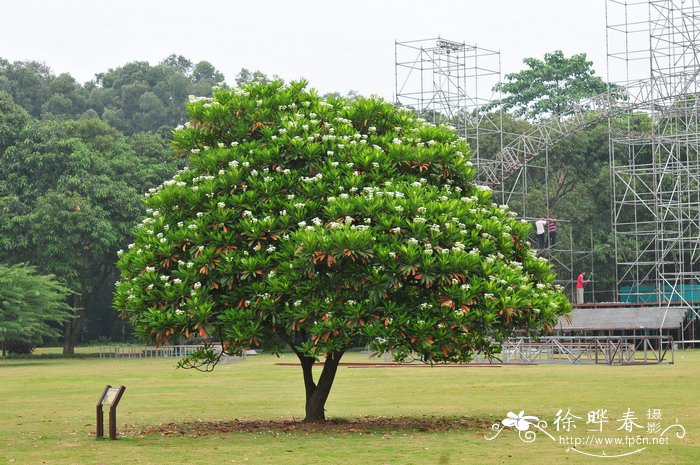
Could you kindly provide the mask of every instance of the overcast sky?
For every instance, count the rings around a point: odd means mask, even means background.
[[[230,1],[137,0],[0,0],[0,57],[11,60],[36,60],[46,62],[55,73],[68,72],[82,82],[92,79],[95,73],[136,60],[145,60],[154,64],[172,53],[181,54],[194,61],[208,60],[224,73],[230,83],[241,68],[258,69],[270,75],[276,74],[286,79],[305,77],[322,92],[357,90],[364,94],[374,93],[392,99],[394,90],[394,42],[439,36],[501,51],[503,73],[522,70],[522,59],[561,48],[567,55],[580,52],[587,53],[599,75],[605,77],[605,0],[346,0],[280,1],[262,0]]]

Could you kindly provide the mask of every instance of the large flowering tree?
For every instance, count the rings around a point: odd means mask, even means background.
[[[254,83],[234,90],[216,90],[211,99],[196,99],[187,106],[191,122],[175,131],[174,146],[189,162],[189,167],[146,195],[149,215],[136,230],[136,240],[118,261],[123,277],[116,290],[115,305],[143,337],[162,344],[195,334],[221,344],[220,350],[209,347],[182,362],[183,367],[215,363],[221,352],[235,354],[262,344],[275,349],[286,343],[300,359],[306,390],[306,421],[324,419],[324,408],[340,359],[348,348],[366,342],[379,352],[391,352],[398,361],[414,356],[428,362],[468,362],[477,352],[490,357],[516,329],[535,335],[550,328],[571,306],[554,285],[549,263],[534,254],[527,241],[530,226],[513,218],[513,213],[492,203],[490,190],[474,185],[475,170],[469,160],[469,147],[449,127],[432,125],[378,98],[321,98],[303,82]],[[325,359],[322,375],[315,380],[312,371],[315,360]]]

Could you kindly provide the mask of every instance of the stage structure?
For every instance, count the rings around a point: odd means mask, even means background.
[[[395,97],[397,104],[415,109],[424,119],[438,124],[442,123],[454,126],[460,135],[468,140],[474,153],[472,160],[480,173],[477,182],[493,189],[495,202],[506,204],[524,220],[534,222],[537,218],[554,216],[550,210],[548,177],[549,165],[548,149],[555,143],[577,130],[581,121],[575,120],[575,124],[554,119],[548,122],[544,132],[541,123],[524,134],[504,130],[504,118],[511,118],[492,104],[500,101],[501,95],[492,89],[501,79],[501,56],[499,51],[437,37],[430,39],[395,42]],[[592,270],[590,247],[588,251],[574,247],[573,230],[570,222],[560,218],[557,245],[542,252],[554,264],[559,282],[573,298],[575,278],[581,270]],[[544,188],[545,196],[529,202],[529,188],[535,183]],[[582,107],[576,114],[582,119],[585,112]]]
[[[503,132],[501,112],[489,112],[481,110],[496,98],[492,89],[500,80],[500,52],[464,43],[440,38],[395,42],[395,96],[398,103],[416,110],[428,121],[453,125],[458,129],[461,135],[469,140],[474,151],[475,163],[479,160],[481,149],[480,144],[485,136],[491,136],[489,142],[501,146]]]
[[[606,0],[606,14],[608,81],[618,86],[610,90],[623,90],[628,111],[609,119],[611,177],[613,192],[612,222],[615,234],[615,257],[617,265],[618,298],[622,302],[661,302],[671,307],[680,304],[688,311],[686,328],[690,334],[694,333],[700,297],[700,0],[663,0],[629,1]]]

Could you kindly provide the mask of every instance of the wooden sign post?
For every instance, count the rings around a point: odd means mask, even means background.
[[[103,406],[109,405],[110,409],[109,414],[109,435],[110,439],[117,439],[116,420],[116,409],[121,398],[126,388],[125,386],[114,387],[107,385],[96,407],[96,436],[100,438],[104,437],[104,419]]]

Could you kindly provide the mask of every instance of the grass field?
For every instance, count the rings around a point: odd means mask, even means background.
[[[219,420],[287,419],[303,417],[303,386],[299,367],[274,366],[274,362],[295,362],[293,355],[278,359],[267,354],[219,367],[212,374],[174,369],[175,360],[52,359],[0,360],[0,464],[286,464],[453,464],[550,463],[673,464],[694,465],[700,463],[700,402],[700,351],[677,352],[675,365],[645,366],[593,366],[547,365],[455,368],[340,368],[327,407],[328,418],[413,417],[432,423],[447,417],[480,420],[449,431],[374,427],[345,430],[342,426],[328,429],[260,429],[248,431],[212,432],[202,435],[162,432],[139,434],[162,423]],[[484,438],[493,434],[486,426],[505,418],[509,410],[537,416],[550,422],[547,431],[558,436],[551,422],[560,408],[582,417],[571,436],[587,437],[586,412],[607,408],[610,421],[598,436],[621,437],[618,420],[628,408],[636,413],[638,423],[646,427],[648,409],[660,409],[664,427],[677,421],[687,429],[684,439],[669,435],[668,445],[650,445],[640,453],[620,458],[602,459],[587,457],[541,435],[532,443],[523,443],[514,431],[507,430],[491,442]],[[105,384],[128,386],[119,409],[119,426],[128,433],[118,441],[94,439],[95,404]],[[616,454],[629,452],[645,446],[629,447],[623,446],[579,446],[580,452]],[[367,355],[352,353],[344,361],[367,362]],[[642,429],[629,434],[653,437]]]

